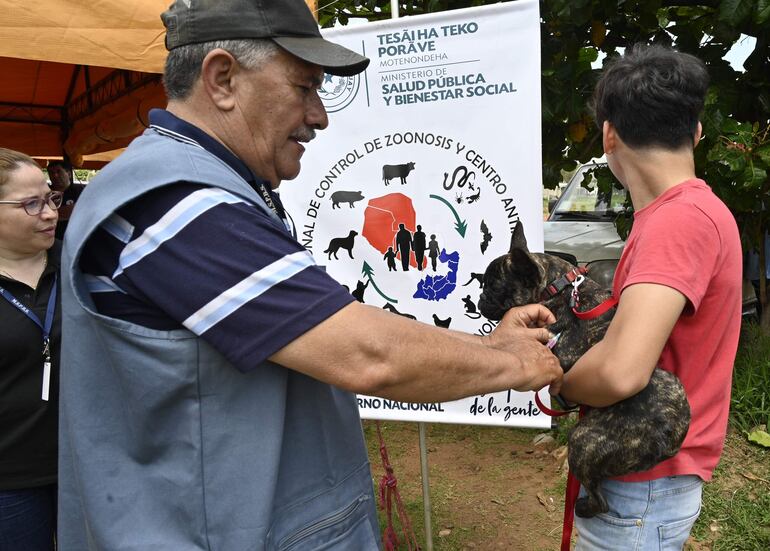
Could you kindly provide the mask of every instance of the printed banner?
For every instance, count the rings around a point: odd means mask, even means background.
[[[531,251],[543,249],[540,110],[539,10],[536,0],[521,1],[368,24],[325,32],[325,36],[371,58],[367,72],[353,77],[326,76],[320,93],[330,117],[329,128],[321,132],[304,155],[299,179],[281,185],[281,195],[293,219],[300,243],[361,302],[424,322],[480,335],[490,334],[496,324],[483,318],[477,308],[484,270],[490,261],[508,250],[511,230],[523,219]],[[473,397],[449,403],[414,404],[359,395],[359,408],[363,418],[534,427],[549,427],[551,420],[536,407],[533,394],[510,391]]]

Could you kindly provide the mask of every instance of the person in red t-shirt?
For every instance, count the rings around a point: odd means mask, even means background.
[[[659,46],[636,45],[607,66],[594,92],[594,108],[610,170],[629,192],[635,211],[634,224],[615,275],[613,290],[620,304],[603,340],[589,350],[564,377],[562,395],[568,400],[596,407],[607,406],[640,392],[647,384],[656,365],[677,375],[685,388],[693,417],[680,453],[647,471],[603,482],[610,511],[589,519],[577,518],[578,550],[681,549],[700,511],[702,483],[709,480],[722,452],[728,417],[732,370],[740,331],[742,254],[737,226],[729,210],[695,174],[693,151],[703,133],[699,118],[708,85],[708,75],[704,64],[693,56]]]

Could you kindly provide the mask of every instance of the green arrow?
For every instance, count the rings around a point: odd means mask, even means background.
[[[447,200],[442,197],[432,194],[428,197],[436,199],[442,202],[450,209],[454,216],[456,221],[455,230],[464,238],[467,228],[467,224],[465,220],[461,221],[459,216],[452,205]]]
[[[362,272],[369,280],[372,284],[377,292],[386,300],[393,303],[398,303],[398,300],[390,298],[381,291],[372,277],[374,272],[373,268],[365,261],[363,262]]]

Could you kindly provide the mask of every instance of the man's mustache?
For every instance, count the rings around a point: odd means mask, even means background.
[[[292,133],[290,137],[300,142],[309,142],[316,138],[316,131],[311,127],[304,127],[299,129]]]

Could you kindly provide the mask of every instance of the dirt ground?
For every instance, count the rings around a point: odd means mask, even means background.
[[[532,441],[540,432],[489,427],[433,424],[427,426],[427,445],[431,493],[433,546],[435,550],[496,549],[531,551],[558,549],[561,536],[564,485],[566,480],[564,450],[558,450],[555,441],[535,446]],[[416,423],[382,422],[383,436],[398,482],[398,488],[409,512],[418,541],[424,546],[425,538],[423,518],[418,427]],[[365,427],[373,473],[376,479],[384,474],[374,422],[367,421]]]
[[[542,431],[459,425],[428,424],[427,433],[433,548],[438,551],[490,550],[531,551],[556,551],[560,546],[566,472],[566,449],[547,437],[545,443],[534,443]],[[418,427],[417,423],[381,422],[383,436],[398,483],[398,488],[411,520],[418,543],[425,549]],[[374,478],[377,482],[384,473],[379,451],[379,443],[374,421],[364,421],[364,426]],[[687,551],[708,551],[711,545],[696,542],[691,539]]]

